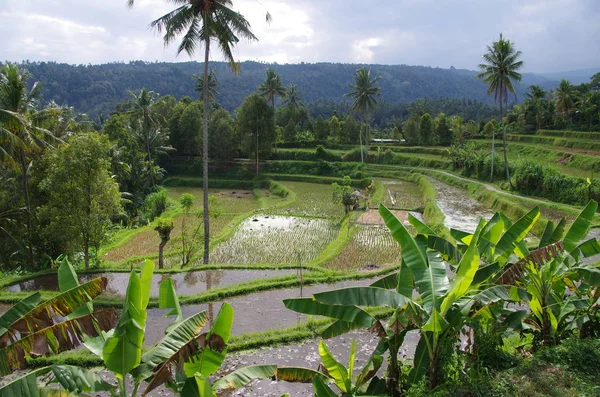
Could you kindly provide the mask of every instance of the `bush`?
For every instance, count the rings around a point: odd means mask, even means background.
[[[325,149],[322,145],[318,145],[316,148],[315,153],[314,155],[316,159],[320,160],[336,162],[334,161],[341,161],[340,156],[338,156],[331,152]]]
[[[532,161],[525,161],[518,166],[515,175],[515,186],[521,193],[534,195],[547,198],[553,201],[577,205],[585,205],[600,189],[600,184],[596,182],[590,184],[584,179],[572,177],[564,175],[555,169]]]
[[[159,188],[158,191],[152,193],[146,196],[144,203],[144,217],[150,221],[151,221],[158,217],[166,210],[167,206],[168,199],[166,189],[162,188]]]
[[[543,349],[537,354],[540,359],[549,363],[559,364],[568,366],[570,369],[588,375],[598,377],[600,376],[600,340],[596,339],[580,339],[573,337],[564,340],[560,345],[553,348]]]

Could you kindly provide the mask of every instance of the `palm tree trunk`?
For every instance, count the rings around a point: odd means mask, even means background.
[[[504,148],[504,152],[505,170],[507,180],[511,189],[514,188],[511,181],[510,177],[510,173],[508,161],[507,156],[507,149],[506,138],[505,123],[503,117],[503,112],[502,103],[500,103],[500,112],[502,127],[502,135]]]
[[[29,193],[28,178],[28,168],[25,151],[21,150],[20,154],[20,158],[22,173],[22,177],[23,191],[24,193],[27,212],[27,222],[28,248],[30,265],[32,265],[34,259],[33,255],[32,236],[32,217],[30,197]]]
[[[362,128],[363,127],[359,128],[359,140],[361,155],[361,162],[365,163],[364,162],[363,148],[362,139]],[[363,120],[363,125],[364,123],[364,118]]]
[[[494,178],[494,168],[495,148],[495,127],[494,130],[492,132],[492,141],[491,168],[491,172],[490,181],[493,182]]]
[[[204,232],[204,247],[203,264],[209,264],[209,243],[210,239],[209,230],[209,206],[208,175],[208,113],[209,109],[208,102],[208,77],[210,36],[205,41],[204,81],[203,90],[203,210]]]
[[[275,112],[274,95],[271,100],[272,103],[273,117],[272,123],[273,121],[273,126],[276,138],[275,139],[275,149],[277,149],[277,136],[275,130],[276,130],[275,125]]]

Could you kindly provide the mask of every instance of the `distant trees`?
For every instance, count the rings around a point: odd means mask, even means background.
[[[516,97],[513,81],[521,81],[521,75],[517,71],[522,68],[523,64],[519,59],[522,54],[521,51],[517,51],[510,40],[505,40],[501,33],[498,41],[487,47],[487,51],[483,56],[485,63],[478,65],[481,73],[476,76],[488,85],[488,95],[494,92],[494,97],[499,106],[502,126],[505,168],[506,178],[511,187],[510,173],[507,156],[506,133],[503,111],[503,104],[507,104],[508,100],[508,94],[511,93]],[[491,179],[493,182],[494,140],[494,135],[492,135],[492,156]]]
[[[442,112],[437,118],[437,128],[436,130],[440,145],[445,146],[450,146],[452,142],[452,132],[447,124],[445,115]]]
[[[433,137],[433,126],[431,117],[428,112],[421,116],[419,126],[419,130],[420,140],[421,144],[427,146],[432,145],[434,140]]]
[[[241,106],[237,111],[238,133],[241,137],[242,147],[243,151],[256,160],[257,174],[258,172],[258,162],[260,157],[265,158],[269,156],[273,148],[276,137],[274,126],[272,122],[273,114],[273,109],[261,95],[257,94],[252,94],[244,100]]]

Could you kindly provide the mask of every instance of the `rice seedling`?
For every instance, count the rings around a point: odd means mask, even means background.
[[[228,189],[209,189],[210,194],[215,196],[218,200],[219,206],[224,214],[237,214],[250,212],[259,208],[259,203],[253,192],[248,190]],[[188,193],[193,195],[196,199],[194,203],[194,210],[199,210],[202,206],[202,189],[195,187],[167,187],[167,196],[177,202],[183,193]]]
[[[379,267],[398,263],[400,260],[400,248],[398,244],[392,237],[389,231],[385,226],[373,225],[357,225],[351,240],[337,257],[325,265],[326,268],[334,270],[356,270],[369,265],[374,265]]]
[[[384,180],[380,182],[384,184],[386,190],[383,203],[389,208],[395,208],[409,210],[413,210],[424,207],[421,190],[418,184],[411,182],[399,180]]]
[[[284,185],[296,193],[297,199],[293,204],[283,209],[268,211],[270,213],[289,214],[305,216],[334,217],[342,217],[344,214],[343,206],[332,202],[333,189],[330,184],[319,184],[303,182],[294,182],[286,181]]]
[[[336,223],[329,220],[271,215],[258,215],[249,218],[242,222],[232,237],[214,248],[211,255],[211,262],[226,264],[256,264],[263,263],[294,264],[298,262],[297,252],[302,252],[302,262],[307,262],[315,258],[336,236],[339,229]]]

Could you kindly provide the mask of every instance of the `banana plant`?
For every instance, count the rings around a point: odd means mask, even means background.
[[[6,375],[15,370],[25,368],[28,357],[36,357],[58,353],[76,348],[81,345],[87,336],[96,336],[100,333],[113,328],[117,320],[118,312],[114,309],[105,309],[91,312],[87,306],[97,296],[104,291],[107,285],[107,278],[98,278],[81,285],[75,284],[65,287],[65,291],[42,303],[40,294],[36,292],[17,303],[6,312],[0,316],[0,375]],[[69,271],[70,266],[68,263],[63,267],[63,271]]]
[[[523,294],[513,287],[509,288],[503,285],[491,285],[475,278],[482,264],[481,251],[497,262],[507,263],[514,253],[523,249],[522,239],[528,232],[539,215],[539,209],[535,209],[517,222],[508,226],[499,215],[491,225],[482,220],[473,235],[462,234],[461,241],[462,247],[458,247],[436,235],[425,224],[419,224],[415,227],[420,234],[413,238],[403,225],[383,204],[379,210],[393,237],[401,246],[402,260],[399,272],[376,282],[372,286],[348,288],[315,294],[313,298],[284,300],[286,307],[302,313],[327,316],[338,320],[325,331],[324,337],[331,336],[356,327],[369,327],[377,331],[390,354],[387,392],[399,396],[398,383],[400,366],[397,361],[397,353],[407,331],[417,329],[421,335],[416,351],[413,368],[407,376],[409,384],[417,382],[424,376],[428,376],[430,388],[435,388],[439,381],[439,367],[442,347],[455,345],[457,335],[479,311],[496,302],[518,300]],[[386,329],[360,307],[388,306],[395,309]],[[444,259],[454,262],[452,279],[448,278],[447,266]]]
[[[356,356],[356,341],[352,340],[347,368],[334,358],[324,341],[320,341],[318,349],[322,362],[318,371],[305,368],[293,367],[278,367],[274,365],[257,365],[245,367],[232,372],[215,382],[214,390],[222,390],[234,388],[241,388],[254,379],[271,379],[279,381],[312,383],[316,393],[316,397],[331,397],[341,395],[342,397],[369,396],[373,397],[386,396],[384,381],[376,377],[376,373],[381,367],[385,350],[378,346],[353,381],[353,374]],[[329,385],[333,383],[339,392],[335,392]]]

